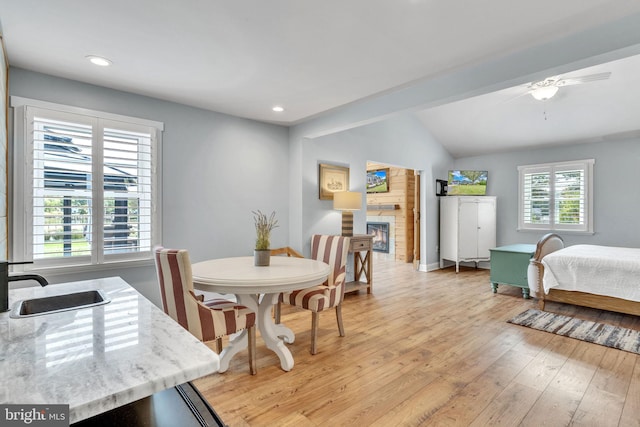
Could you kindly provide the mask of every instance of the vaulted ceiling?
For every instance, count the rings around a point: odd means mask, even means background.
[[[551,99],[539,101],[532,97],[527,84],[517,86],[420,111],[416,113],[432,134],[456,157],[463,157],[486,153],[543,146],[553,144],[567,144],[621,139],[633,137],[640,138],[640,117],[637,113],[640,109],[640,56],[633,56],[562,74],[563,78],[579,77],[611,72],[608,79],[561,87]]]

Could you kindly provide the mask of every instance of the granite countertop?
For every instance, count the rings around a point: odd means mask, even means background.
[[[119,277],[10,290],[9,301],[10,307],[19,300],[102,288],[111,300],[108,304],[95,307],[24,318],[10,318],[9,312],[0,313],[0,371],[3,375],[0,391],[0,402],[20,404],[70,404],[70,423],[79,421],[217,371],[219,366],[219,356],[174,321]]]

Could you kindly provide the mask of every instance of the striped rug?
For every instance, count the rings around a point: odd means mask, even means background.
[[[533,309],[529,309],[508,321],[510,323],[585,341],[638,354],[640,354],[640,331],[584,320],[574,318],[558,314]]]

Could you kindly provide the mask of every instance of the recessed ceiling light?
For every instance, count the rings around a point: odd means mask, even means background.
[[[285,109],[281,106],[275,106],[271,109],[275,112],[283,112],[284,110]]]
[[[108,66],[112,64],[113,63],[109,60],[103,57],[93,55],[89,55],[85,57],[92,63],[99,66]]]

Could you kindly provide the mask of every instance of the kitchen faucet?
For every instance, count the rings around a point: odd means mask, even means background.
[[[0,312],[5,312],[9,310],[8,296],[9,292],[9,282],[15,281],[32,280],[36,280],[42,287],[48,285],[48,281],[42,276],[35,274],[25,274],[9,276],[9,265],[32,263],[30,262],[16,262],[0,261]]]

